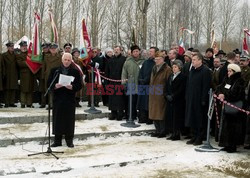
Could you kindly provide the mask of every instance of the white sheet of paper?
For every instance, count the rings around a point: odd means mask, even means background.
[[[59,78],[59,82],[58,83],[64,86],[70,85],[72,81],[73,82],[74,81],[74,77],[73,76],[69,76],[61,74],[60,74]]]

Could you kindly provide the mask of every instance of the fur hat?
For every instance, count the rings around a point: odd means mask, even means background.
[[[109,47],[105,49],[105,54],[108,52],[113,52],[113,49]]]
[[[140,50],[139,46],[135,45],[131,46],[131,54],[133,51],[134,50],[138,49],[140,52]]]
[[[181,60],[177,59],[173,61],[172,65],[177,65],[181,71],[182,67],[183,69],[183,64]]]
[[[191,60],[192,58],[192,52],[190,51],[186,51],[184,54],[184,56],[186,56],[190,58]]]
[[[235,64],[229,64],[227,68],[233,70],[235,73],[240,72],[241,72],[241,69],[239,65]]]

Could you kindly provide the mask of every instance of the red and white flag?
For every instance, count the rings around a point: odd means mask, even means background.
[[[49,11],[49,15],[51,26],[51,31],[52,29],[51,36],[51,42],[58,43],[58,34],[56,25],[53,19],[53,16],[51,8]]]
[[[185,48],[184,43],[182,39],[183,38],[180,38],[179,43],[179,48],[178,52],[181,56],[182,55],[185,53]]]
[[[244,29],[244,31],[249,37],[250,35],[250,30],[248,29]]]
[[[249,51],[247,50],[249,50],[247,42],[246,37],[244,37],[243,42],[243,52],[248,55],[249,55]]]

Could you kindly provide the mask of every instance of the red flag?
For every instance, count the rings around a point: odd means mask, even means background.
[[[30,42],[28,49],[28,53],[26,59],[26,63],[29,68],[32,72],[34,74],[38,72],[41,67],[41,64],[36,62],[34,62],[31,60],[32,50],[32,42]]]
[[[246,37],[244,37],[243,42],[243,52],[248,55],[249,55],[247,42]]]
[[[92,54],[92,50],[90,40],[88,35],[87,28],[85,23],[85,19],[83,19],[82,22],[81,26],[80,43],[80,57],[82,62],[86,67],[87,65],[91,60]]]

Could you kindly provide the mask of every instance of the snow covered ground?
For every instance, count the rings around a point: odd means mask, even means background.
[[[5,124],[0,124],[0,142],[7,139],[14,139],[18,140],[12,133],[21,138],[38,138],[39,141],[18,142],[14,145],[10,145],[6,147],[0,147],[0,177],[19,177],[23,178],[32,177],[36,178],[43,177],[53,177],[57,178],[68,177],[92,177],[106,177],[110,178],[131,177],[209,177],[250,177],[250,151],[239,147],[237,153],[230,154],[225,152],[208,153],[195,151],[193,145],[186,145],[187,140],[175,141],[170,141],[165,138],[154,138],[140,131],[147,131],[152,130],[155,126],[142,124],[139,128],[126,128],[119,125],[126,121],[111,121],[106,118],[96,118],[92,120],[76,120],[76,135],[84,135],[87,137],[75,137],[80,139],[74,139],[75,148],[68,148],[63,141],[63,147],[52,148],[53,151],[62,151],[65,153],[54,153],[60,158],[57,160],[50,154],[43,154],[32,156],[28,156],[28,154],[47,151],[47,143],[39,139],[44,138],[47,127],[46,122],[40,123],[34,120],[34,123],[24,124],[9,122]],[[45,117],[48,111],[36,107],[35,110],[27,108],[23,109],[17,108],[13,109],[7,108],[2,108],[0,119],[8,117],[12,119],[15,117],[34,117],[44,115]],[[84,111],[86,103],[83,103],[84,107],[77,109],[77,113]],[[107,108],[101,106],[100,109],[104,112],[108,112]],[[216,143],[212,140],[212,145],[218,148]],[[130,135],[132,131],[141,133]]]
[[[1,161],[0,170],[0,174],[9,177],[99,177],[188,177],[250,177],[250,152],[240,148],[238,152],[233,154],[229,154],[224,152],[212,153],[196,152],[193,145],[186,145],[184,140],[180,141],[169,141],[164,138],[154,138],[147,135],[136,136],[132,136],[128,134],[122,134],[115,137],[91,137],[86,140],[75,140],[75,148],[69,148],[65,146],[53,148],[53,151],[64,151],[64,154],[55,154],[60,158],[57,160],[51,155],[38,155],[28,157],[28,154],[47,150],[46,145],[43,146],[36,142],[32,142],[22,145],[9,146],[0,148]]]

